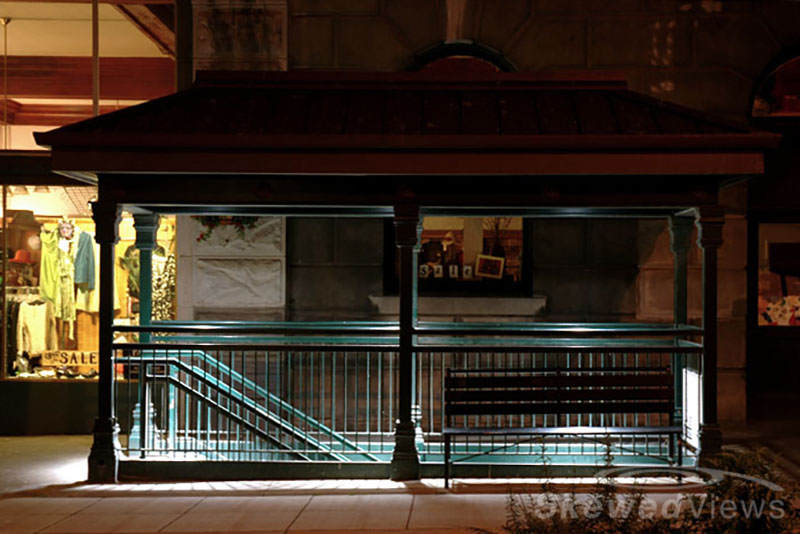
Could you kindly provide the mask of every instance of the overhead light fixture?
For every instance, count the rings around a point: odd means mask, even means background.
[[[26,186],[22,185],[18,185],[16,186],[12,186],[10,190],[13,195],[28,195],[29,193]]]
[[[50,190],[48,186],[44,185],[39,185],[35,186],[34,191],[36,193],[50,193]]]

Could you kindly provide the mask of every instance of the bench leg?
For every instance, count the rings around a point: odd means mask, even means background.
[[[674,463],[676,461],[675,450],[676,435],[671,433],[670,435],[669,433],[669,448],[668,453],[670,460],[670,461]]]
[[[450,461],[450,436],[445,434],[444,439],[444,448],[445,446],[444,455],[444,485],[445,489],[449,488]]]

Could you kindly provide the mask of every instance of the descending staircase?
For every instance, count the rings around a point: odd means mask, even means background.
[[[145,399],[149,399],[148,388],[157,382],[184,394],[194,402],[200,403],[220,418],[226,420],[226,428],[234,427],[270,444],[271,448],[285,451],[285,459],[308,461],[379,462],[377,457],[340,433],[298,409],[291,404],[207,353],[199,350],[144,350],[137,356],[117,358],[117,362],[140,367],[140,380],[144,380],[142,392]],[[152,407],[143,425],[141,409],[137,403],[129,441],[129,449],[176,450],[207,451],[210,459],[225,459],[226,450],[233,449],[240,453],[247,443],[221,443],[219,438],[213,440],[184,432],[180,439],[175,433],[179,417],[172,402],[168,409],[170,422],[165,429],[157,429]],[[167,372],[156,372],[155,366],[164,366]],[[183,443],[176,447],[179,438]]]

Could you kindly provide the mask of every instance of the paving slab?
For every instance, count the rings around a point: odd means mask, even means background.
[[[311,495],[305,496],[234,497],[208,497],[163,529],[163,532],[219,532],[286,531],[311,500]]]
[[[414,501],[408,526],[409,529],[440,528],[497,528],[505,522],[505,512],[506,496],[498,494],[469,494],[465,495],[443,494],[441,495],[415,495]]]
[[[365,530],[406,529],[414,496],[395,494],[393,495],[321,495],[313,496],[309,504],[305,507],[289,529],[290,533],[312,530],[328,531],[335,530]]]
[[[165,527],[179,518],[180,514],[149,513],[121,514],[117,513],[111,514],[85,514],[79,513],[67,517],[40,531],[43,534],[115,534],[122,533],[133,534],[158,532]]]

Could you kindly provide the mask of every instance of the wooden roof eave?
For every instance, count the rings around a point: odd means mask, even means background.
[[[80,148],[100,150],[112,148],[142,151],[172,149],[204,151],[210,149],[253,149],[267,151],[290,150],[349,150],[353,151],[416,150],[543,151],[599,151],[674,150],[705,151],[756,150],[773,149],[779,147],[781,135],[768,132],[704,134],[619,134],[611,135],[589,134],[539,134],[535,135],[493,134],[416,134],[412,135],[362,134],[279,134],[246,136],[205,134],[115,133],[76,133],[56,130],[37,135],[37,141],[46,146]]]
[[[552,175],[591,175],[595,176],[634,175],[715,175],[722,177],[733,175],[758,175],[764,172],[764,153],[758,150],[710,151],[595,151],[589,152],[561,151],[538,151],[405,150],[337,151],[312,150],[281,151],[209,149],[203,151],[171,149],[139,151],[122,148],[115,150],[96,150],[61,148],[53,152],[53,165],[63,171],[103,173],[176,173],[333,176],[342,175],[516,175],[523,176]]]
[[[97,185],[96,176],[79,173],[65,173],[53,171],[51,161],[51,152],[39,150],[2,150],[0,154],[0,185],[41,185],[54,186]]]

